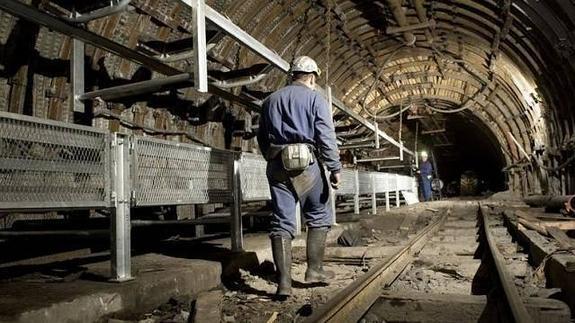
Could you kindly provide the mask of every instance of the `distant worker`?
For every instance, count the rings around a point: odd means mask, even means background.
[[[307,269],[305,275],[305,282],[325,282],[334,277],[334,273],[323,269],[323,261],[326,236],[333,222],[333,214],[327,204],[329,197],[329,183],[322,166],[325,165],[330,173],[329,180],[333,188],[337,189],[340,183],[340,172],[341,168],[333,123],[330,110],[326,100],[315,90],[316,80],[321,72],[314,60],[302,55],[294,60],[291,71],[292,83],[269,96],[264,103],[258,133],[259,146],[268,163],[267,174],[271,192],[273,212],[270,235],[274,262],[278,272],[279,282],[276,294],[279,299],[284,299],[291,295],[291,264],[292,260],[291,242],[296,232],[296,204],[299,200],[307,228]]]
[[[419,173],[421,181],[421,188],[423,196],[424,201],[430,201],[432,197],[432,178],[433,168],[431,163],[428,159],[428,153],[425,151],[421,151],[421,161],[419,169]]]

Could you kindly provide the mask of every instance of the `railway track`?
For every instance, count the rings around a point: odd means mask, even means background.
[[[485,320],[494,321],[512,321],[516,322],[569,321],[569,311],[563,303],[553,300],[525,297],[518,288],[518,277],[534,272],[527,263],[527,258],[519,252],[503,223],[502,217],[490,213],[487,206],[477,204],[457,214],[450,208],[408,241],[398,252],[375,265],[368,271],[316,309],[303,322],[381,322],[385,321],[406,322],[416,321],[433,322],[469,322]],[[414,279],[409,275],[416,276],[421,285],[426,285],[424,291],[417,287],[415,291],[424,293],[406,293]],[[437,284],[423,273],[428,272],[427,276],[440,274],[452,279]],[[458,263],[458,269],[449,269],[438,265],[445,262]],[[523,268],[526,272],[517,274],[517,268]],[[475,296],[471,294],[481,294],[485,296]]]

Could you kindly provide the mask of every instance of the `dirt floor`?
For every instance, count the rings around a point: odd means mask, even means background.
[[[275,301],[272,296],[276,288],[272,264],[263,264],[260,273],[242,272],[240,280],[229,285],[224,297],[224,303],[222,317],[222,322],[266,322],[277,315],[275,322],[294,322],[302,317],[309,316],[314,308],[323,303],[369,269],[372,264],[384,260],[386,255],[392,252],[394,247],[399,247],[408,240],[410,236],[425,226],[435,217],[433,211],[425,211],[419,215],[415,215],[410,212],[395,212],[382,216],[365,218],[359,222],[359,228],[351,235],[361,235],[361,239],[356,245],[349,247],[334,245],[328,246],[326,253],[325,269],[333,271],[337,276],[330,285],[312,285],[303,283],[306,268],[305,259],[305,248],[294,248],[293,252],[294,264],[292,265],[293,295],[289,300],[282,302]],[[406,217],[412,217],[409,227],[404,230],[400,230],[401,225],[406,222]]]

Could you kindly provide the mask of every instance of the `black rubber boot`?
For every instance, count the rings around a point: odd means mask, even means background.
[[[271,238],[272,246],[272,251],[278,277],[278,288],[276,294],[279,300],[285,299],[291,295],[292,280],[291,275],[292,254],[291,243],[291,239],[284,236],[275,236]]]
[[[329,230],[328,228],[308,228],[307,237],[306,254],[307,252],[307,264],[308,266],[305,275],[305,281],[308,283],[327,283],[336,276],[332,271],[325,271],[323,268],[323,261],[325,250],[326,237]]]

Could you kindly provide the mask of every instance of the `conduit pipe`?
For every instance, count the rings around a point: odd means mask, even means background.
[[[180,61],[188,59],[192,59],[194,54],[194,50],[188,50],[190,51],[185,51],[180,53],[174,54],[161,54],[154,56],[157,59],[165,63],[177,62]],[[206,51],[209,51],[214,48],[216,44],[214,43],[210,43],[206,45]]]
[[[263,74],[253,75],[224,81],[218,80],[211,82],[210,84],[220,88],[227,89],[244,86],[253,84],[258,82],[264,79],[268,75],[264,73]]]
[[[131,0],[119,0],[115,1],[110,1],[110,6],[99,9],[83,14],[75,12],[73,17],[62,17],[67,21],[73,23],[85,23],[95,19],[102,18],[114,14],[118,13],[126,9],[129,4],[130,4]]]

